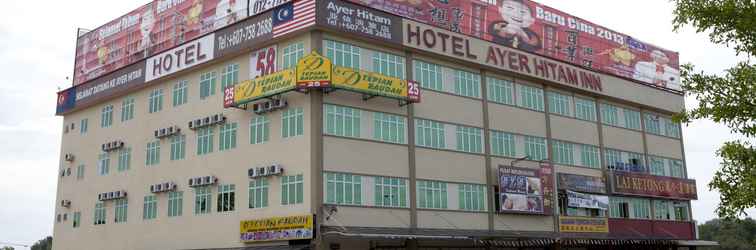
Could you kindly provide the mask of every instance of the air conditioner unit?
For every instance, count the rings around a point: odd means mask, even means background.
[[[73,154],[67,153],[69,154],[65,154],[65,160],[71,162],[69,161],[73,161],[75,157],[74,156]]]
[[[203,184],[208,185],[209,185],[213,184],[213,180],[211,176],[207,176],[203,177]]]
[[[104,143],[101,145],[101,149],[104,151],[108,151],[109,150],[108,143]]]
[[[256,177],[256,168],[252,168],[248,169],[248,177],[252,178]]]
[[[275,175],[282,174],[283,170],[284,169],[280,166],[282,165],[275,164],[268,167],[268,174],[271,175]]]
[[[168,132],[167,133],[167,129],[163,128],[162,129],[161,127],[160,132],[161,137],[166,136]]]
[[[188,186],[192,187],[193,186],[195,185],[195,180],[194,178],[190,178],[188,181]]]
[[[67,168],[65,171],[65,175],[68,176],[72,175],[71,174],[71,168]]]
[[[189,121],[188,124],[188,128],[190,129],[194,129],[195,127],[194,121]]]
[[[100,201],[104,200],[103,199],[103,195],[101,192],[100,195],[99,193],[97,197],[99,198],[96,198]]]
[[[211,117],[208,116],[208,117],[203,118],[202,126],[206,126],[212,124]]]
[[[259,176],[265,176],[269,175],[268,170],[268,168],[266,167],[258,167],[256,171],[258,177]]]
[[[159,130],[155,130],[154,133],[154,137],[159,138],[160,137]]]
[[[116,149],[124,147],[125,143],[124,142],[119,140],[120,141],[116,141],[114,142],[115,146],[114,148]]]
[[[170,126],[172,127],[167,128],[167,135],[172,135],[177,132],[174,130],[176,129],[175,126]]]
[[[71,201],[69,200],[62,200],[61,202],[61,206],[64,207],[70,207],[71,203]]]
[[[257,114],[261,114],[265,112],[264,108],[263,110],[263,105],[260,103],[255,103],[257,104],[253,104],[253,112]]]

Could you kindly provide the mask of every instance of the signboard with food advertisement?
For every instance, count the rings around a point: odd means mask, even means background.
[[[296,82],[298,87],[303,88],[312,88],[329,87],[332,79],[332,63],[329,59],[318,54],[317,52],[313,51],[313,52],[299,59],[296,66]]]
[[[335,66],[333,70],[333,78],[332,84],[334,88],[350,90],[371,95],[381,96],[398,99],[407,100],[411,102],[420,102],[420,88],[418,83],[413,81],[409,81],[372,72],[361,70],[357,70],[346,67]]]
[[[499,212],[508,213],[525,213],[549,215],[553,213],[553,180],[552,182],[553,166],[546,164],[542,164],[540,169],[521,168],[499,165],[499,199],[500,203]]]
[[[240,223],[240,240],[244,242],[281,241],[286,240],[312,239],[314,235],[314,222],[313,215],[301,215],[297,216],[276,217],[242,221]]]
[[[606,193],[606,182],[603,176],[599,177],[580,175],[571,174],[563,173],[558,173],[558,183],[557,185],[560,190],[564,189],[569,190],[592,193]]]
[[[688,200],[693,200],[697,199],[697,192],[695,180],[645,174],[640,173],[622,172],[611,172],[612,192],[616,194],[633,195],[652,197],[659,197]]]
[[[581,217],[559,216],[559,231],[565,233],[609,233],[608,218],[596,217]]]
[[[290,91],[296,88],[295,80],[295,69],[285,69],[271,74],[248,80],[242,82],[233,86],[227,87],[224,91],[224,107],[231,107],[240,105],[264,98]]]
[[[607,210],[609,209],[609,197],[605,195],[596,195],[580,193],[567,190],[566,192],[568,200],[568,207]]]
[[[640,81],[644,83],[674,90],[680,90],[679,61],[679,53],[664,49],[552,8],[529,0],[450,0],[446,1],[428,0],[348,0],[348,1],[381,10],[449,31],[463,34],[520,50],[575,64],[609,74]]]
[[[402,22],[400,17],[378,11],[362,6],[339,0],[326,0],[318,3],[318,8],[317,23],[319,25],[354,34],[360,37],[365,37],[390,42],[396,44],[401,43],[401,26]]]

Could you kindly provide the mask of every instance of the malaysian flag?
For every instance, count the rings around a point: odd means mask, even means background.
[[[277,8],[273,13],[273,38],[278,37],[301,29],[315,24],[316,19],[315,18],[316,0],[302,0],[288,3]]]

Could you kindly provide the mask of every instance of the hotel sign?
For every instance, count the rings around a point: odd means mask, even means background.
[[[609,233],[608,218],[594,217],[577,217],[559,216],[559,224],[560,232],[567,233]]]
[[[151,57],[147,59],[146,66],[146,72],[145,81],[151,81],[189,68],[214,59],[214,46],[215,34],[211,33],[199,39],[187,43],[180,46]]]
[[[314,222],[313,215],[300,215],[298,216],[274,217],[261,219],[249,220],[240,222],[240,241],[245,242],[277,241],[288,240],[312,239],[314,234]]]
[[[626,172],[614,172],[612,175],[612,189],[613,193],[618,194],[660,197],[678,199],[693,200],[697,199],[697,193],[695,180],[652,175]]]

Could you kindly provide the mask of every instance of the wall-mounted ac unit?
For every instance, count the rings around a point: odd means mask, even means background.
[[[171,191],[175,190],[177,186],[175,183],[171,182],[166,182],[162,183],[150,185],[150,192],[155,193]],[[190,179],[190,187],[193,183],[193,179]]]
[[[154,131],[154,136],[157,138],[162,138],[170,136],[172,136],[179,133],[180,132],[180,128],[176,126],[172,126],[165,128],[161,128]],[[190,128],[193,127],[193,122],[190,121]]]
[[[61,202],[61,206],[64,207],[70,207],[71,203],[71,201],[69,200],[62,200]]]
[[[285,100],[281,99],[276,99],[268,101],[253,104],[252,109],[256,114],[261,114],[274,111],[280,109],[285,108],[288,104],[289,103]]]
[[[64,159],[65,157],[65,160],[70,162],[74,160],[75,158],[76,157],[72,154],[70,153],[66,153],[68,154],[65,154]]]
[[[122,148],[125,144],[123,141],[117,140],[115,141],[113,141],[102,144],[102,149],[103,151],[107,152]]]
[[[283,173],[283,169],[281,165],[277,164],[272,164],[272,165],[250,168],[248,171],[248,176],[251,178],[270,176],[275,175],[279,175]]]
[[[98,200],[103,201],[115,199],[125,198],[127,196],[127,192],[124,190],[117,190],[119,191],[114,191],[106,192],[98,194]]]
[[[194,177],[189,179],[189,186],[192,187],[203,186],[208,185],[212,185],[216,183],[217,183],[218,179],[216,177],[212,176],[201,176],[199,177]],[[173,184],[173,188],[175,188],[175,184]]]

